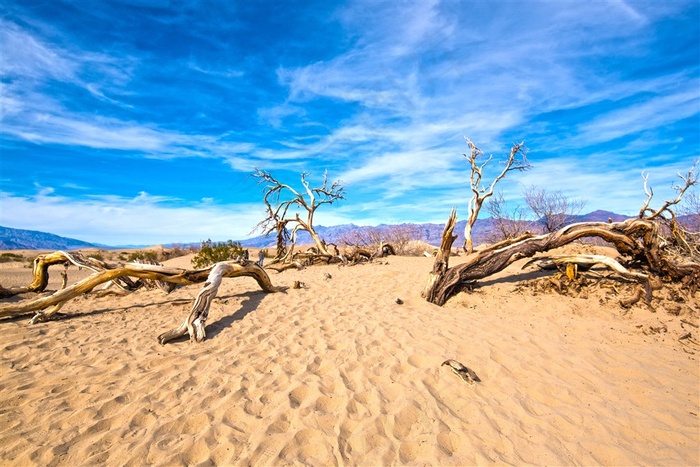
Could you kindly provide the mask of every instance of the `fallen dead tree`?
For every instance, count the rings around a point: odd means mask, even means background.
[[[383,258],[392,255],[397,255],[396,250],[392,244],[381,242],[374,248],[367,246],[365,247],[357,245],[351,245],[348,252],[343,257],[347,260],[343,262],[347,265],[353,265],[362,263],[371,262],[378,258]]]
[[[277,292],[266,272],[256,264],[247,260],[219,262],[205,269],[192,270],[148,264],[128,263],[114,267],[90,261],[75,253],[56,252],[46,255],[42,255],[35,260],[34,279],[29,286],[20,288],[22,292],[39,292],[44,290],[48,282],[48,266],[55,264],[70,263],[83,266],[89,264],[94,273],[86,278],[47,296],[38,297],[0,306],[0,318],[16,317],[35,313],[32,322],[49,320],[69,300],[91,291],[97,286],[110,282],[124,281],[134,283],[131,278],[163,282],[170,284],[188,285],[205,282],[204,286],[197,297],[190,313],[181,326],[159,336],[158,340],[162,344],[170,340],[188,333],[191,340],[199,342],[205,338],[204,328],[211,303],[223,278],[244,276],[253,277],[264,292]],[[20,290],[9,289],[20,294]]]
[[[449,267],[450,250],[456,237],[453,233],[457,218],[455,210],[451,213],[442,235],[442,242],[422,295],[427,301],[441,305],[467,285],[501,271],[517,260],[564,246],[584,237],[597,237],[611,243],[626,260],[627,266],[642,270],[638,273],[627,271],[626,276],[641,283],[646,297],[650,298],[652,288],[650,282],[653,277],[662,282],[682,282],[692,294],[700,285],[700,261],[692,256],[679,255],[677,251],[688,251],[675,220],[675,216],[669,207],[679,202],[684,192],[698,180],[692,168],[686,176],[679,175],[686,185],[677,187],[678,197],[674,200],[665,202],[659,210],[649,209],[652,192],[645,187],[648,198],[638,217],[619,222],[587,222],[571,224],[549,234],[541,235],[527,234],[486,247],[468,256],[465,262],[453,268]],[[671,234],[665,237],[661,231],[663,225]]]
[[[57,251],[51,253],[39,255],[33,260],[33,280],[29,285],[21,287],[4,288],[0,286],[0,298],[5,298],[20,294],[35,292],[42,292],[47,288],[49,277],[48,270],[50,266],[62,264],[66,269],[71,265],[97,272],[117,267],[92,257],[85,257],[78,252],[71,252]],[[126,276],[113,278],[107,285],[113,285],[126,292],[132,292],[142,287],[157,287],[168,293],[173,290],[175,284],[157,280],[141,279],[134,280]],[[156,261],[138,260],[134,263],[144,264],[159,265]]]
[[[663,280],[680,281],[686,279],[696,287],[700,284],[700,263],[689,261],[675,262],[665,254],[661,246],[662,240],[658,231],[658,224],[648,219],[629,219],[625,221],[613,223],[591,222],[572,224],[550,234],[537,236],[529,234],[482,249],[469,256],[465,263],[449,269],[449,257],[451,245],[456,237],[452,233],[457,216],[453,214],[445,228],[441,247],[436,258],[435,265],[427,285],[422,294],[425,299],[441,306],[452,296],[457,293],[467,284],[499,272],[517,260],[525,258],[563,246],[584,237],[598,237],[609,242],[632,263],[647,269],[647,273],[634,275],[642,284],[649,280],[649,275],[655,275]]]

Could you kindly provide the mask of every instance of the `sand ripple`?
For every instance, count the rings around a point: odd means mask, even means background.
[[[198,346],[182,341],[160,347],[155,336],[182,320],[199,287],[184,287],[167,296],[159,291],[140,292],[127,297],[77,299],[63,308],[72,318],[29,326],[25,320],[1,322],[0,393],[0,460],[3,465],[246,465],[291,464],[325,465],[622,464],[700,465],[698,356],[687,353],[672,336],[648,336],[637,327],[639,316],[621,316],[618,309],[606,309],[598,301],[515,294],[511,281],[497,282],[449,302],[444,308],[433,307],[419,297],[431,263],[429,258],[390,258],[387,265],[369,265],[346,268],[322,267],[271,275],[276,284],[288,286],[301,279],[309,288],[271,295],[258,292],[254,282],[245,278],[226,280],[212,306],[207,340]],[[477,372],[483,383],[468,386],[439,364],[449,357],[465,363]],[[653,320],[678,322],[678,317],[658,315]]]

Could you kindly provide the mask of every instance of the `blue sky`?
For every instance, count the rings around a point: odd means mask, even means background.
[[[513,142],[525,141],[533,170],[509,175],[500,186],[510,205],[518,205],[524,188],[534,185],[562,191],[569,197],[587,200],[586,211],[605,209],[628,215],[638,212],[645,198],[640,173],[646,169],[658,203],[674,194],[670,188],[678,171],[687,171],[700,154],[700,1],[478,1],[353,2],[189,1],[144,0],[47,2],[3,0],[0,4],[1,150],[0,225],[42,231],[105,244],[149,244],[246,238],[263,215],[262,190],[249,175],[255,166],[270,171],[279,179],[296,185],[303,170],[316,182],[327,169],[330,178],[345,181],[347,200],[318,212],[316,222],[323,225],[445,221],[452,205],[466,219],[469,172],[464,157],[466,136],[495,158],[484,176],[488,182]]]

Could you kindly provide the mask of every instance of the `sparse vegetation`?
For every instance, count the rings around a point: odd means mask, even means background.
[[[341,237],[340,242],[347,247],[356,249],[359,248],[370,251],[375,251],[379,248],[380,244],[391,244],[396,254],[404,256],[421,256],[424,250],[420,248],[414,248],[413,241],[420,239],[420,231],[418,227],[408,224],[384,227],[360,227],[349,232]]]
[[[27,259],[23,256],[18,254],[6,252],[7,253],[4,253],[0,254],[0,263],[13,262],[23,262]]]
[[[198,253],[192,258],[191,262],[194,268],[205,268],[212,264],[222,261],[234,260],[244,255],[245,251],[239,242],[233,242],[231,239],[226,242],[213,242],[209,239],[202,242]]]
[[[186,246],[179,244],[174,244],[167,252],[167,257],[162,259],[170,259],[179,257],[184,256],[196,252],[196,248],[193,246]]]
[[[572,222],[572,217],[579,214],[586,205],[586,201],[574,199],[565,196],[561,190],[556,190],[552,191],[542,187],[531,186],[525,192],[525,202],[529,206],[535,217],[535,222],[541,225],[545,233],[550,233],[559,229]]]
[[[494,222],[496,231],[489,236],[488,241],[492,243],[509,239],[516,238],[525,233],[530,227],[530,223],[526,221],[526,215],[525,208],[521,206],[517,206],[512,209],[508,206],[507,202],[502,192],[499,192],[487,201],[486,206],[487,211]]]
[[[152,263],[158,262],[159,259],[157,253],[154,251],[138,251],[130,254],[127,258],[127,262],[154,262]]]
[[[92,253],[88,255],[88,257],[93,258],[100,261],[105,261],[104,252],[100,251],[98,252]]]

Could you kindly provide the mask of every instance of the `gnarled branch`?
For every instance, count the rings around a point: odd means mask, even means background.
[[[297,232],[301,230],[308,232],[320,253],[324,255],[332,255],[325,243],[316,232],[313,223],[316,210],[323,204],[329,204],[344,199],[344,188],[340,180],[334,182],[328,187],[327,171],[324,173],[322,186],[315,188],[311,187],[306,178],[308,173],[301,173],[301,183],[304,189],[297,191],[289,185],[281,183],[268,172],[256,168],[253,177],[257,178],[259,184],[265,184],[263,201],[266,207],[267,217],[257,224],[254,230],[262,230],[263,234],[267,235],[275,231],[277,232],[277,253],[272,262],[285,262],[291,260]],[[301,218],[299,214],[292,209],[296,206],[306,212],[305,220]],[[287,242],[291,238],[292,244],[291,248],[287,249]],[[288,226],[294,226],[290,236]],[[287,199],[283,199],[283,194],[289,195]]]
[[[242,260],[221,262],[205,269],[191,270],[146,264],[128,263],[122,266],[98,271],[78,282],[51,295],[0,306],[0,318],[20,316],[32,313],[37,313],[32,321],[49,319],[53,315],[68,301],[90,291],[98,285],[121,278],[131,277],[184,285],[206,282],[205,286],[198,296],[189,317],[185,322],[185,330],[181,335],[188,331],[195,341],[200,342],[205,336],[204,327],[211,302],[216,293],[223,277],[249,276],[256,280],[261,289],[266,292],[277,292],[266,272],[254,262]],[[57,252],[46,257],[44,262],[63,260],[73,255],[62,252]],[[163,343],[174,337],[175,330],[160,336],[159,341]],[[48,273],[42,268],[38,268],[41,279],[33,282],[48,281]],[[48,312],[41,311],[53,306]]]
[[[632,219],[614,223],[588,222],[572,224],[549,234],[537,236],[525,236],[518,240],[503,242],[476,252],[468,257],[464,263],[452,268],[447,268],[446,258],[449,254],[452,234],[448,227],[453,221],[452,214],[443,233],[442,244],[423,295],[430,302],[442,305],[463,286],[471,282],[491,275],[504,269],[515,261],[563,246],[583,237],[599,237],[613,244],[621,254],[626,255],[647,265],[652,273],[673,280],[680,280],[688,275],[700,275],[700,263],[691,261],[681,262],[673,262],[662,253],[657,223],[648,219]]]

